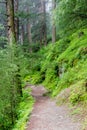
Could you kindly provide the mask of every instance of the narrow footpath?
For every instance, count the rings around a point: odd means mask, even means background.
[[[27,124],[27,126],[26,130],[80,130],[80,124],[73,121],[69,115],[69,113],[66,107],[64,106],[57,106],[55,101],[46,96],[43,96],[43,94],[47,91],[41,86],[37,87],[31,86],[32,90],[32,94],[34,97],[36,101],[34,107],[33,111],[32,112],[30,120]]]

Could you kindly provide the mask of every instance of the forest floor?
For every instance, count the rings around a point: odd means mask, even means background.
[[[34,106],[29,122],[28,121],[26,130],[80,130],[81,125],[80,124],[80,123],[75,121],[71,116],[69,111],[67,107],[62,105],[63,106],[58,106],[56,105],[56,101],[47,96],[44,96],[44,92],[45,94],[46,92],[45,88],[41,86],[35,87],[36,86],[31,86],[32,92],[32,94],[36,101],[35,102]]]

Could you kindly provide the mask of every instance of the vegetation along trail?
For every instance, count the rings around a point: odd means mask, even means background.
[[[57,106],[54,100],[50,99],[48,96],[44,96],[44,93],[46,93],[46,91],[43,86],[36,87],[32,86],[31,89],[32,87],[32,94],[35,98],[36,99],[36,103],[35,103],[33,111],[31,115],[30,121],[28,122],[26,130],[80,130],[80,124],[75,122],[73,122],[73,121],[69,115],[69,113],[66,107],[64,106]]]
[[[87,0],[0,0],[0,130],[62,130],[87,130]],[[37,85],[43,85],[43,87]]]

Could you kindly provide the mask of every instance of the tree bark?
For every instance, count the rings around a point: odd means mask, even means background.
[[[42,41],[44,44],[45,47],[47,44],[47,32],[46,19],[46,13],[45,0],[41,0],[42,10],[42,40],[44,41]]]
[[[17,15],[18,12],[19,2],[18,0],[14,0],[14,6],[15,18],[15,29],[16,41],[20,40],[19,39],[19,19]]]
[[[10,46],[13,46],[14,43],[16,43],[16,37],[15,30],[14,17],[14,0],[6,0],[6,4],[7,14],[7,19],[8,33],[8,41]],[[14,78],[15,78],[17,85],[18,88],[20,92],[21,93],[19,93],[21,97],[22,95],[22,88],[21,84],[20,75],[17,75],[20,74],[20,67],[21,66],[17,65],[18,66],[18,70],[17,73],[19,74],[16,74]],[[13,53],[15,54],[11,54],[17,57],[17,54]],[[13,81],[13,86],[14,84],[14,79]],[[16,2],[18,2],[17,0]]]
[[[8,41],[11,46],[16,38],[15,33],[14,17],[14,0],[6,0],[6,4],[7,16],[7,20],[8,34]]]
[[[28,18],[27,29],[28,37],[28,41],[30,46],[29,51],[32,52],[32,46],[31,48],[32,42],[32,38],[31,29],[30,18]],[[27,8],[27,13],[30,14],[29,5]]]
[[[22,46],[24,42],[24,25],[22,23],[21,28],[21,39],[20,39]]]
[[[52,43],[55,43],[56,41],[56,27],[54,22],[53,20],[52,27]],[[52,10],[54,11],[56,7],[56,0],[52,0]]]

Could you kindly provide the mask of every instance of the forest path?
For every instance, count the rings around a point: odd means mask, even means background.
[[[80,130],[80,124],[73,121],[69,115],[69,113],[66,107],[64,106],[57,106],[55,101],[46,96],[43,96],[44,93],[46,93],[46,89],[45,91],[44,87],[40,86],[37,87],[31,86],[32,90],[32,94],[35,98],[36,102],[35,103],[34,108],[31,115],[30,120],[27,124],[27,126],[26,130]]]

